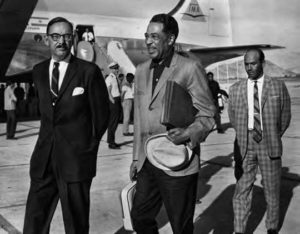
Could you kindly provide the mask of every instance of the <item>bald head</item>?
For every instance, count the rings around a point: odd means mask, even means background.
[[[263,68],[265,60],[265,57],[263,52],[259,49],[249,49],[246,53],[244,57],[244,59],[245,69],[248,75],[248,78],[251,79],[255,80],[259,78],[263,75]]]

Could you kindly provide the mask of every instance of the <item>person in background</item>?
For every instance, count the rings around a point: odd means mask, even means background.
[[[221,134],[225,132],[224,131],[222,128],[221,121],[221,116],[220,114],[221,112],[218,100],[221,90],[218,82],[214,80],[214,75],[212,72],[208,72],[207,74],[208,84],[212,94],[213,98],[217,111],[215,116],[215,120],[217,129],[217,132]]]
[[[118,78],[117,79],[119,72],[119,65],[115,62],[113,62],[108,65],[108,67],[111,71],[111,72],[105,80],[107,87],[109,96],[110,116],[109,123],[107,133],[107,139],[108,147],[111,149],[120,149],[120,147],[115,141],[115,133],[117,129],[121,114],[122,114],[121,96],[121,92],[120,85]]]
[[[5,85],[3,84],[1,84],[0,89],[0,121],[3,117],[4,119],[5,114],[4,105],[4,99]]]
[[[28,109],[28,115],[31,117],[36,117],[38,112],[37,109],[39,108],[37,107],[38,97],[37,98],[36,93],[35,89],[33,85],[33,83],[29,83],[29,86],[27,96],[27,100],[26,98]]]
[[[93,178],[96,174],[97,156],[100,141],[107,128],[109,116],[109,106],[107,89],[99,67],[93,63],[88,62],[75,57],[70,53],[73,42],[73,24],[63,17],[57,17],[50,20],[47,26],[45,40],[51,54],[50,58],[33,67],[33,81],[38,94],[41,119],[39,135],[30,162],[30,187],[26,207],[23,234],[49,234],[51,221],[59,200],[61,205],[64,225],[66,234],[89,234],[90,190]]]
[[[139,65],[136,70],[135,79],[134,110],[134,139],[133,160],[130,170],[130,179],[137,179],[136,188],[131,214],[134,230],[139,234],[158,234],[156,219],[157,215],[164,203],[171,225],[174,234],[193,233],[193,221],[196,199],[198,175],[200,167],[200,143],[204,141],[214,125],[214,116],[215,108],[207,82],[205,71],[200,63],[177,54],[174,47],[179,31],[177,21],[169,14],[159,14],[152,17],[148,25],[145,35],[145,41],[150,59]],[[177,170],[161,169],[150,162],[145,151],[146,142],[153,137],[167,132],[167,128],[160,121],[163,109],[162,102],[164,97],[167,80],[171,80],[182,86],[191,95],[193,106],[196,110],[195,121],[185,128],[173,128],[168,131],[168,138],[172,141],[169,148],[162,146],[161,151],[169,151],[176,151],[171,145],[184,145],[188,140],[193,156],[186,166]]]
[[[92,32],[90,32],[88,28],[86,28],[84,33],[82,35],[82,40],[85,41],[92,43],[94,40],[94,36]]]
[[[123,85],[127,82],[126,81],[125,77],[123,73],[119,73],[121,74],[118,74],[118,78],[120,89],[122,90]]]
[[[256,175],[259,167],[261,173],[264,192],[267,205],[266,219],[265,222],[268,234],[278,234],[279,222],[281,168],[282,166],[282,143],[281,138],[288,127],[290,123],[291,115],[291,104],[289,94],[284,82],[280,80],[271,78],[264,73],[265,57],[263,51],[259,49],[249,49],[244,56],[244,63],[248,78],[240,81],[232,85],[229,90],[229,101],[228,112],[230,121],[236,133],[236,138],[234,147],[235,169],[235,175],[237,180],[233,199],[234,221],[234,229],[235,233],[245,233],[247,222],[251,212],[251,206],[253,185],[256,179]]]
[[[131,113],[133,105],[134,91],[134,84],[133,86],[134,75],[131,73],[127,73],[126,77],[126,81],[122,87],[122,96],[123,116],[123,135],[126,136],[133,136],[133,132],[129,132],[129,125]]]
[[[26,113],[26,103],[24,99],[25,97],[25,91],[23,87],[22,88],[20,84],[18,81],[17,86],[14,90],[14,93],[17,98],[16,109],[16,113],[18,117],[24,117]]]
[[[4,93],[4,110],[6,111],[7,123],[6,134],[7,134],[6,138],[9,140],[13,140],[17,139],[15,136],[16,127],[17,123],[16,114],[16,108],[17,98],[14,93],[15,83],[8,81],[7,84],[7,86]]]

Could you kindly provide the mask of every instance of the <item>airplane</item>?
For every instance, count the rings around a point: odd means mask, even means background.
[[[139,18],[108,16],[84,13],[76,13],[71,7],[78,5],[80,1],[73,0],[72,4],[68,1],[60,0],[61,11],[51,10],[51,0],[27,0],[25,5],[24,1],[13,0],[0,0],[0,83],[12,78],[17,81],[27,81],[31,79],[31,71],[34,65],[50,56],[48,49],[43,42],[48,21],[57,16],[65,17],[74,24],[75,32],[74,54],[84,59],[95,62],[105,74],[109,73],[107,66],[112,60],[119,63],[123,73],[129,72],[134,73],[136,65],[149,58],[144,41],[144,33],[149,22],[150,18]],[[175,49],[182,54],[200,60],[204,67],[216,62],[240,56],[250,47],[258,47],[264,49],[277,49],[282,47],[268,44],[252,45],[233,45],[230,13],[229,0],[179,0],[176,6],[168,12],[178,20],[180,30]],[[95,36],[93,43],[80,41],[82,35],[87,27]],[[43,5],[46,10],[34,7]],[[96,0],[86,0],[86,4]],[[64,8],[69,12],[63,12]]]

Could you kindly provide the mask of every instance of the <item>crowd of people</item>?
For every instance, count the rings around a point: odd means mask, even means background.
[[[7,139],[12,140],[16,140],[15,133],[16,129],[17,119],[33,119],[38,118],[39,114],[38,109],[38,98],[34,87],[32,83],[29,83],[26,88],[22,87],[20,83],[16,83],[11,81],[9,81],[5,84],[7,85],[1,84],[0,91],[0,121],[7,121]]]
[[[259,167],[262,175],[264,192],[267,204],[266,227],[268,234],[278,234],[279,220],[280,186],[282,145],[281,138],[289,125],[291,117],[291,106],[289,94],[283,81],[271,79],[264,72],[265,57],[263,51],[257,48],[246,51],[244,61],[248,79],[237,82],[230,87],[229,95],[223,93],[211,72],[207,74],[199,62],[178,54],[174,48],[179,31],[177,21],[169,14],[157,14],[152,17],[146,29],[145,42],[150,59],[137,66],[136,73],[120,74],[120,66],[115,61],[109,64],[110,74],[103,78],[100,70],[95,64],[78,59],[71,54],[73,25],[67,19],[60,17],[54,18],[48,23],[45,41],[51,53],[51,58],[35,66],[33,70],[33,81],[39,95],[41,122],[40,133],[30,161],[30,188],[27,201],[23,233],[48,233],[51,220],[60,199],[66,234],[89,233],[90,189],[93,178],[96,174],[96,163],[99,144],[106,130],[108,147],[112,149],[119,149],[120,145],[115,142],[115,131],[123,114],[123,136],[132,136],[133,132],[128,131],[133,107],[134,109],[134,136],[133,159],[130,168],[130,180],[136,180],[136,188],[131,215],[134,230],[138,234],[158,234],[156,216],[164,205],[174,234],[192,234],[194,229],[193,221],[200,166],[201,144],[216,126],[218,133],[223,133],[220,118],[222,107],[218,102],[219,94],[228,95],[228,111],[230,122],[236,133],[234,148],[236,186],[232,200],[234,213],[234,230],[236,234],[245,233],[248,219],[251,212],[251,205],[253,185]],[[164,126],[160,120],[165,107],[163,103],[168,79],[174,81],[190,94],[195,113],[194,120],[187,126]],[[13,84],[9,84],[4,94],[10,98],[10,103],[5,108],[8,118],[8,138],[12,137],[11,132],[15,127],[15,117],[14,110],[23,99],[25,93],[13,91]],[[184,162],[179,161],[184,158]]]
[[[132,115],[133,111],[134,85],[134,74],[130,73],[127,73],[124,79],[124,74],[119,72],[119,64],[115,62],[111,62],[108,66],[110,70],[110,74],[105,77],[105,81],[107,86],[109,96],[110,104],[110,118],[107,131],[107,141],[109,149],[120,149],[120,145],[116,143],[115,138],[115,133],[119,123],[121,119],[123,123],[123,136],[133,136],[133,132],[129,132],[129,124],[133,119]]]

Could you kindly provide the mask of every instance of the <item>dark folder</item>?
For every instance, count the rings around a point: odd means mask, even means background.
[[[163,101],[163,109],[161,119],[161,123],[169,128],[180,127],[184,128],[188,126],[194,122],[195,116],[197,111],[193,106],[192,98],[191,97],[187,90],[186,90],[181,86],[177,83],[171,80],[167,81],[165,95]]]

